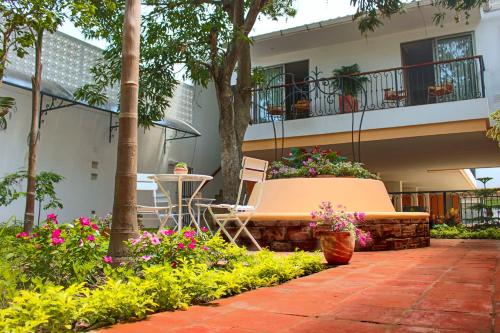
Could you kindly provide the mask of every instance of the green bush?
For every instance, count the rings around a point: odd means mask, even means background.
[[[107,252],[108,242],[107,236],[99,227],[95,220],[84,217],[75,220],[70,224],[58,224],[57,215],[49,214],[45,224],[35,230],[31,236],[22,231],[16,235],[9,258],[15,262],[29,279],[37,277],[61,285],[68,285],[72,283],[85,282],[95,283],[104,265],[103,258]]]
[[[435,238],[448,239],[500,239],[500,228],[496,227],[489,227],[482,229],[478,229],[476,230],[468,228],[464,226],[449,226],[445,224],[442,225],[438,225],[431,229],[431,237]]]
[[[162,310],[184,309],[190,305],[209,301],[225,296],[256,288],[275,285],[294,278],[322,270],[321,258],[319,254],[307,254],[300,252],[287,256],[278,256],[268,251],[262,251],[254,255],[234,250],[234,246],[227,244],[228,252],[243,260],[223,266],[210,266],[206,264],[186,261],[176,268],[166,265],[155,265],[144,268],[141,277],[136,276],[135,272],[127,267],[105,268],[107,279],[103,284],[94,289],[87,288],[83,283],[70,285],[66,288],[49,284],[43,285],[40,279],[34,281],[36,287],[32,290],[21,290],[8,307],[0,310],[0,332],[63,332],[90,329],[122,321],[140,319],[151,313]]]

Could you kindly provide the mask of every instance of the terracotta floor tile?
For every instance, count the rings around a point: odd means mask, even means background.
[[[389,326],[385,325],[354,321],[333,319],[315,318],[316,319],[311,319],[301,324],[283,331],[281,332],[294,333],[384,333],[389,330]]]
[[[427,327],[439,329],[452,329],[478,333],[485,332],[489,332],[491,327],[491,320],[489,316],[483,315],[437,311],[426,311],[414,310],[409,313],[401,322],[402,325]]]
[[[469,313],[477,313],[490,314],[492,311],[492,305],[491,298],[484,300],[476,299],[472,298],[468,299],[463,299],[444,298],[431,296],[423,298],[415,307],[417,309],[428,310],[451,311]]]
[[[307,318],[299,316],[274,313],[265,311],[243,310],[237,310],[228,314],[215,317],[204,322],[204,326],[215,328],[232,328],[252,330],[264,333],[268,332],[273,333],[287,327],[294,326],[308,319]]]
[[[403,308],[396,308],[376,306],[369,305],[355,304],[349,304],[351,305],[342,306],[334,315],[335,318],[348,320],[369,322],[383,324],[395,324],[402,318],[405,311],[408,311]]]
[[[378,294],[362,295],[358,295],[349,300],[352,302],[359,304],[379,306],[387,307],[406,308],[410,307],[418,300],[419,296],[417,295],[405,294],[401,293],[397,294],[388,294],[381,290]]]

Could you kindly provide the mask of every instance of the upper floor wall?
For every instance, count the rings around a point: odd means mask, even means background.
[[[304,71],[308,76],[314,71],[324,78],[333,76],[333,69],[358,63],[360,72],[375,72],[380,74],[370,75],[366,104],[373,107],[366,110],[374,110],[413,105],[419,107],[405,109],[405,113],[385,123],[381,121],[387,112],[377,111],[367,113],[363,128],[379,128],[412,125],[415,121],[428,123],[457,121],[471,119],[487,119],[490,112],[500,108],[500,82],[494,78],[500,76],[500,45],[498,41],[500,34],[500,11],[474,11],[467,22],[454,23],[452,12],[442,26],[436,26],[431,20],[436,9],[431,6],[413,5],[406,14],[395,16],[381,28],[365,37],[361,36],[356,24],[349,18],[338,19],[322,24],[314,24],[307,27],[297,28],[256,37],[252,49],[252,61],[254,66],[282,68],[280,72],[287,72],[288,68],[282,64],[299,64],[300,69],[287,66],[299,73],[297,82]],[[462,56],[482,55],[470,60],[456,61],[451,64],[437,64],[425,65],[433,70],[432,81],[426,82],[420,78],[412,79],[407,70],[392,71],[394,68],[460,57],[460,51],[455,55],[439,55],[447,52],[450,44],[464,42],[468,37],[470,41],[469,49]],[[318,131],[323,133],[326,122],[329,132],[351,131],[350,115],[336,115],[323,120],[301,119],[287,114],[286,119],[298,119],[287,127],[304,128],[294,135],[313,135]],[[384,103],[384,87],[395,91],[406,90],[403,94],[414,95],[412,104],[410,95],[403,104],[376,105]],[[429,99],[428,92],[430,85],[443,86],[449,81],[454,81],[454,94],[443,98]],[[249,126],[245,140],[266,139],[272,135],[267,124]],[[480,99],[473,102],[444,103],[439,106],[433,105],[431,114],[442,113],[438,116],[422,117],[422,104],[433,104],[439,101],[453,102],[470,99]],[[318,108],[308,86],[306,99],[310,100],[310,114]],[[254,123],[261,122],[257,118],[262,116],[262,110],[256,112],[254,104]],[[409,85],[419,84],[419,92],[413,92]],[[336,105],[337,110],[327,114],[345,113]],[[450,38],[458,40],[448,44],[441,42]],[[283,104],[294,104],[295,100]],[[418,74],[426,71],[420,68]],[[449,76],[442,72],[452,72]],[[287,136],[296,131],[288,131]],[[266,99],[272,102],[275,97]],[[324,125],[316,127],[315,123]],[[285,90],[280,94],[287,95]],[[462,39],[456,37],[467,36]]]

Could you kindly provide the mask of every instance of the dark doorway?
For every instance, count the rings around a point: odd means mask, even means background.
[[[309,85],[305,82],[309,75],[309,60],[300,61],[284,64],[284,71],[286,74],[285,83],[287,87],[285,92],[286,96],[286,101],[287,119],[292,119],[308,117],[309,115],[309,111],[304,109],[299,112],[296,107],[297,102],[300,101],[309,100]]]
[[[427,63],[430,63],[427,65],[414,67],[407,69],[406,68],[403,73],[408,97],[407,105],[419,105],[428,103],[428,87],[435,85],[435,76],[434,67],[431,63],[434,61],[433,46],[434,40],[429,39],[401,44],[402,62],[403,66],[409,66]]]

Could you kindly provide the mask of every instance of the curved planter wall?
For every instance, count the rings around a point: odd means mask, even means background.
[[[348,211],[355,212],[365,212],[367,221],[363,224],[362,229],[371,233],[374,240],[373,244],[366,250],[394,250],[430,246],[430,235],[428,217],[428,213],[403,213],[395,211],[384,185],[381,181],[365,179],[347,178],[293,178],[270,180],[263,184],[257,184],[253,190],[248,203],[257,207],[256,211],[247,226],[249,230],[261,246],[270,248],[275,251],[292,251],[297,248],[304,250],[314,250],[318,248],[319,244],[309,227],[311,221],[310,212],[317,209],[319,204],[323,201],[331,201],[334,205],[341,204],[346,206]],[[238,238],[245,245],[251,248],[249,240],[242,235]],[[227,228],[234,233],[238,229],[235,225]],[[261,195],[259,203],[259,194],[261,190]]]

